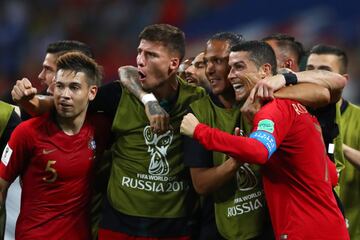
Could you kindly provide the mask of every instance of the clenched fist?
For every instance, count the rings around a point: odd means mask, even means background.
[[[21,103],[21,102],[30,100],[31,99],[36,95],[37,91],[37,89],[33,87],[31,83],[27,78],[24,78],[20,80],[17,80],[16,84],[13,88],[11,92],[13,100],[17,103]]]
[[[185,115],[182,121],[180,128],[180,133],[187,136],[192,137],[193,137],[194,131],[196,127],[199,123],[198,119],[192,114],[191,113],[187,113],[189,114]]]

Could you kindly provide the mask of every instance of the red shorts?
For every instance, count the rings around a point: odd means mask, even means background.
[[[188,240],[192,239],[188,236],[176,237],[164,237],[163,238],[157,237],[143,237],[131,236],[124,233],[112,231],[111,230],[99,228],[98,235],[98,240]]]

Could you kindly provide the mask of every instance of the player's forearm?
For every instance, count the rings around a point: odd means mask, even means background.
[[[141,100],[143,96],[148,93],[143,90],[139,81],[139,75],[136,68],[132,66],[123,66],[125,67],[120,67],[118,71],[120,79],[120,83],[140,100]]]
[[[302,83],[300,84],[294,85],[283,88],[274,93],[275,98],[283,98],[295,100],[306,106],[313,108],[317,108],[325,106],[330,103],[330,93],[328,89],[316,84],[306,83]]]
[[[217,190],[221,187],[227,182],[234,177],[238,168],[239,164],[234,162],[237,160],[230,159],[221,164],[221,165],[209,168],[191,168],[190,170],[193,184],[196,192],[201,195],[206,195],[211,193]]]
[[[360,170],[360,151],[350,147],[344,144],[343,145],[343,149],[344,155],[346,158],[353,166],[359,170]]]
[[[28,113],[33,116],[37,116],[49,111],[54,107],[54,104],[53,97],[51,96],[37,95],[31,99],[27,101],[25,101],[19,102],[20,107],[26,111]]]
[[[213,151],[217,151],[222,152],[231,156],[237,159],[241,159],[242,162],[246,162],[256,164],[262,164],[266,163],[268,156],[268,152],[264,145],[257,140],[251,138],[236,136],[230,134],[208,126],[204,124],[198,124],[195,129],[193,138],[197,140],[207,149]]]
[[[340,99],[342,89],[345,87],[346,82],[346,78],[341,75],[337,73],[332,72],[323,70],[309,70],[311,71],[307,71],[299,72],[295,73],[297,77],[299,83],[313,83],[317,84],[326,88],[330,91],[331,96],[330,100],[331,102],[335,102]]]

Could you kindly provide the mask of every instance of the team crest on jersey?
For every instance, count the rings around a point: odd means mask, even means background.
[[[2,163],[6,166],[7,166],[10,159],[13,151],[8,144],[7,144],[3,152],[1,159]]]
[[[250,167],[251,166],[247,163],[244,163],[239,169],[236,174],[237,184],[238,189],[241,191],[248,191],[253,189],[257,186],[258,182],[256,176]]]
[[[145,142],[148,147],[148,151],[150,154],[150,162],[148,170],[148,173],[152,175],[167,175],[169,172],[169,165],[167,159],[167,151],[172,142],[173,136],[173,131],[169,129],[166,133],[158,135],[158,134],[152,132],[150,126],[146,126],[143,131]]]
[[[88,144],[89,149],[90,149],[94,151],[96,148],[96,143],[94,139],[92,138],[91,138]]]

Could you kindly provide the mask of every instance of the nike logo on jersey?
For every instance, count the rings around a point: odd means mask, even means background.
[[[57,150],[55,149],[51,149],[49,150],[43,149],[42,153],[45,155],[49,154]]]

